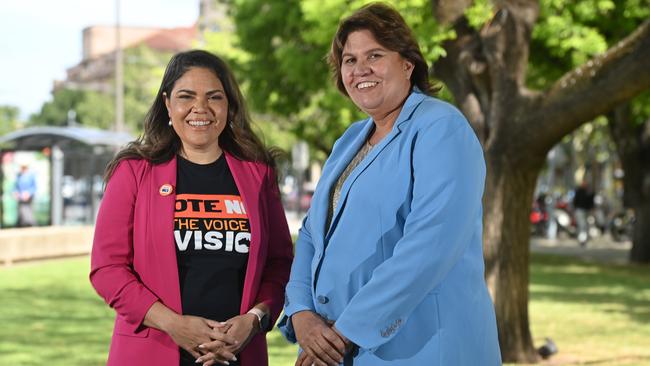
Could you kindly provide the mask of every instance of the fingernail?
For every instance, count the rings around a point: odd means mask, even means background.
[[[237,361],[237,360],[236,356],[234,356],[230,359],[233,361]]]
[[[229,365],[229,362],[228,361],[224,361],[225,366],[226,365]]]
[[[200,358],[198,359],[197,360],[196,358],[195,363],[201,363],[202,362]]]
[[[202,344],[198,346],[198,348],[203,349],[206,347]]]

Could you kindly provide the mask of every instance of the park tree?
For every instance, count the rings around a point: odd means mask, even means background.
[[[20,126],[19,116],[20,111],[18,107],[7,105],[0,105],[0,136],[13,131]]]
[[[630,253],[630,262],[645,264],[650,264],[650,92],[646,92],[632,101],[619,106],[608,114],[609,124],[612,138],[615,143],[624,172],[623,184],[624,190],[624,206],[634,210],[636,220],[632,236],[632,249]]]
[[[503,357],[507,361],[532,362],[536,359],[528,322],[528,298],[529,226],[527,216],[537,177],[549,150],[566,135],[582,124],[612,109],[650,86],[650,74],[645,61],[650,57],[650,22],[644,22],[631,34],[607,50],[553,80],[543,89],[531,89],[525,82],[534,27],[539,18],[540,6],[536,1],[503,1],[495,8],[494,15],[479,28],[471,25],[464,16],[467,5],[461,2],[437,1],[433,6],[438,20],[454,26],[457,36],[444,44],[448,54],[434,63],[434,73],[450,88],[458,105],[471,122],[483,144],[489,174],[484,198],[485,218],[484,242],[487,280],[494,298]],[[598,6],[608,2],[584,0],[586,10],[608,12]],[[548,24],[560,23],[557,15],[549,13]],[[562,29],[556,26],[555,34]]]
[[[84,92],[79,90],[67,89],[60,89],[52,93],[52,100],[44,103],[39,112],[30,117],[30,124],[35,125],[62,126],[66,125],[68,120],[68,113],[71,111],[75,111],[77,107],[84,99]]]
[[[469,120],[483,146],[488,172],[484,202],[484,248],[486,264],[486,279],[495,303],[503,359],[507,362],[536,362],[537,358],[529,326],[528,311],[529,249],[529,212],[536,181],[549,150],[565,136],[583,124],[609,111],[650,87],[647,61],[650,57],[650,23],[642,0],[609,1],[527,0],[406,0],[393,2],[415,31],[427,59],[433,61],[432,74],[444,84],[446,91]],[[339,19],[367,1],[315,0],[271,2],[260,0],[230,0],[239,46],[249,54],[240,74],[252,85],[248,96],[259,111],[283,115],[294,132],[317,148],[326,152],[349,122],[360,116],[359,111],[334,91],[324,59]],[[630,31],[619,38],[603,34],[599,27],[609,22],[614,11],[630,23]]]

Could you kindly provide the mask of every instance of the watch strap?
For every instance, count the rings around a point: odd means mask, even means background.
[[[268,314],[261,310],[257,308],[252,308],[246,313],[255,315],[257,317],[259,326],[260,326],[260,331],[266,331],[268,326]]]

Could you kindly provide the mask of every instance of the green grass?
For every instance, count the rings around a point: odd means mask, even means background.
[[[560,351],[547,365],[622,365],[629,366],[650,365],[650,268],[630,266],[611,266],[592,264],[562,257],[534,255],[531,270],[531,301],[530,306],[531,328],[537,345],[548,335],[556,342]],[[90,286],[87,277],[89,264],[86,257],[16,265],[9,268],[0,268],[0,365],[104,365],[112,328],[113,312],[101,300]],[[269,335],[271,366],[292,366],[296,348],[283,340],[276,330]]]
[[[581,262],[565,257],[535,255],[533,259],[530,288],[531,300],[529,308],[531,321],[531,329],[536,344],[541,344],[546,336],[551,337],[557,344],[560,352],[552,358],[553,364],[570,365],[650,365],[650,267],[603,265]]]
[[[89,262],[87,257],[21,264],[8,268],[0,268],[0,366],[11,365],[59,365],[63,366],[86,365],[105,365],[113,325],[114,313],[95,292],[88,281]],[[271,365],[293,365],[292,361],[296,352],[295,346],[285,342],[279,332],[273,331],[268,338],[271,348],[269,354]]]

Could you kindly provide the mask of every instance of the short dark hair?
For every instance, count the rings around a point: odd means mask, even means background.
[[[433,94],[439,89],[430,84],[428,66],[412,31],[398,11],[391,6],[383,3],[370,3],[356,11],[348,17],[342,20],[332,41],[331,48],[328,59],[337,87],[344,95],[348,96],[344,86],[341,74],[342,52],[348,37],[352,32],[363,30],[369,30],[380,45],[392,51],[397,52],[404,58],[414,64],[414,69],[410,78],[411,86],[416,86],[425,93]]]
[[[217,56],[209,52],[201,50],[191,50],[178,53],[172,57],[167,66],[159,89],[153,103],[145,117],[143,135],[136,140],[129,143],[124,149],[120,151],[107,167],[105,175],[105,182],[109,179],[114,169],[121,160],[131,158],[142,158],[150,161],[155,164],[165,162],[171,159],[181,149],[181,141],[173,128],[168,125],[169,119],[164,95],[170,95],[175,84],[189,69],[194,67],[205,68],[213,72],[221,82],[228,100],[228,120],[224,129],[219,138],[219,146],[225,151],[242,160],[263,162],[275,168],[274,152],[267,149],[251,128],[250,119],[243,96],[233,74],[225,62]]]

